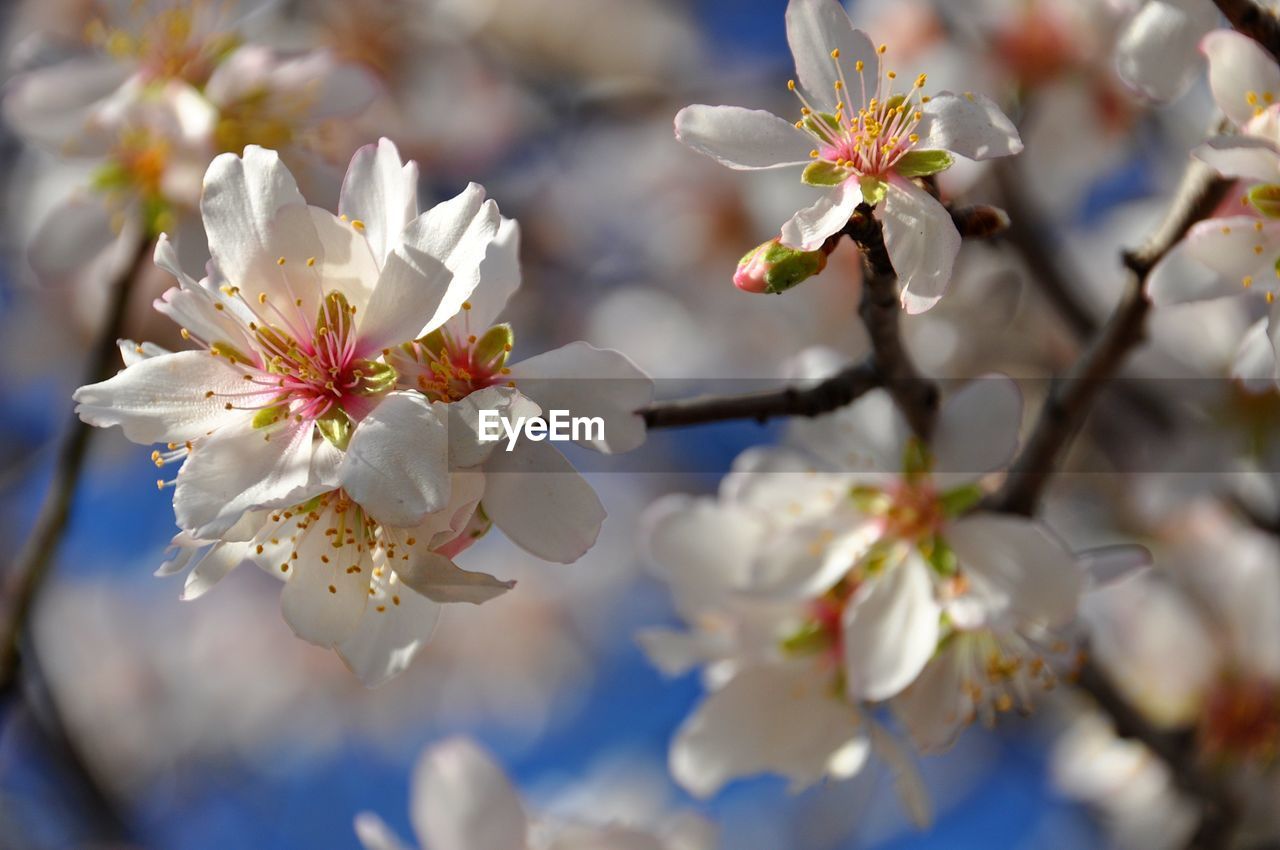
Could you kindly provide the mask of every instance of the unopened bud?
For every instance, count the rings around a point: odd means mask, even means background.
[[[788,247],[782,244],[778,237],[753,249],[740,262],[734,276],[734,285],[744,292],[777,294],[792,288],[806,279],[821,272],[827,264],[827,254],[821,250],[815,251],[805,251]]]

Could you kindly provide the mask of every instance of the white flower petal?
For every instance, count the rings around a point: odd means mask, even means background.
[[[370,812],[361,812],[355,817],[354,828],[358,839],[366,850],[409,850],[406,845],[402,843],[390,828],[379,816]]]
[[[1158,306],[1168,306],[1241,294],[1241,278],[1228,278],[1211,270],[1190,256],[1188,239],[1184,238],[1173,246],[1150,273],[1147,289],[1153,303]]]
[[[245,562],[248,552],[248,544],[243,542],[218,542],[207,548],[195,562],[185,581],[181,599],[185,601],[196,599],[210,590],[236,567]]]
[[[80,154],[76,147],[99,104],[124,83],[128,72],[127,66],[109,57],[96,55],[76,57],[15,76],[10,83],[3,102],[4,118],[20,136],[63,153]]]
[[[1280,153],[1272,142],[1265,139],[1245,136],[1224,136],[1212,138],[1192,151],[1194,156],[1224,176],[1272,182],[1280,179]]]
[[[1016,516],[980,513],[965,516],[951,524],[945,532],[946,540],[956,554],[962,569],[982,577],[990,589],[1005,595],[1008,608],[1023,621],[1061,627],[1074,620],[1083,584],[1083,575],[1073,556],[1037,522]]]
[[[864,63],[862,75],[869,91],[874,90],[879,79],[879,55],[869,38],[854,27],[840,3],[829,0],[790,0],[785,15],[787,35],[799,79],[816,108],[833,111],[836,101],[834,85],[840,78],[832,51],[840,50],[840,66],[845,69],[845,78],[854,91],[860,91],[855,65],[858,60]]]
[[[471,310],[456,315],[445,325],[452,331],[466,335],[468,326],[477,329],[488,328],[494,324],[508,301],[520,286],[521,274],[519,262],[520,232],[518,222],[501,217],[496,236],[490,244],[478,271],[479,279],[468,300],[471,304]]]
[[[375,687],[387,681],[405,670],[419,650],[430,640],[441,614],[441,605],[405,588],[397,594],[400,603],[383,604],[380,612],[374,604],[367,604],[356,631],[335,647],[344,662],[366,687]]]
[[[876,389],[851,404],[833,413],[809,420],[797,419],[790,424],[790,434],[794,442],[838,469],[861,473],[886,473],[896,475],[902,471],[904,452],[911,431],[888,392]]]
[[[780,236],[782,243],[790,247],[808,251],[817,251],[828,238],[843,229],[862,199],[861,191],[854,181],[850,180],[824,194],[819,200],[809,207],[801,210],[782,226]]]
[[[417,254],[411,266],[401,254],[393,253],[389,257],[361,318],[359,316],[357,356],[373,357],[381,350],[415,340],[430,322],[453,282],[453,275],[444,264],[427,254]]]
[[[308,207],[307,212],[321,247],[320,253],[304,258],[305,274],[310,280],[306,283],[322,292],[340,291],[357,310],[356,320],[358,324],[380,277],[379,263],[375,259],[368,242],[358,229],[326,210],[316,207]],[[296,214],[296,208],[290,207],[283,211],[280,217],[287,218]]]
[[[862,736],[860,716],[856,709],[831,696],[824,676],[814,668],[785,665],[763,665],[745,668],[720,689],[708,695],[677,732],[670,753],[670,771],[678,783],[694,795],[703,798],[713,796],[729,780],[767,772],[784,775],[797,789],[814,784],[826,776],[832,758],[849,742]]]
[[[486,573],[464,570],[448,558],[433,552],[413,552],[408,561],[396,563],[396,571],[406,585],[424,597],[439,603],[465,602],[477,605],[495,598],[515,586],[515,582],[500,580]]]
[[[1280,251],[1280,223],[1266,222],[1248,216],[1239,216],[1202,221],[1192,227],[1185,238],[1185,256],[1219,275],[1225,283],[1233,284],[1235,292],[1242,292],[1244,279],[1256,280],[1260,286],[1274,278],[1273,266]],[[1220,286],[1216,285],[1201,294],[1207,296],[1226,294],[1230,291],[1225,284]]]
[[[1268,335],[1269,320],[1265,318],[1252,325],[1244,335],[1231,368],[1231,376],[1243,382],[1247,390],[1254,392],[1264,392],[1276,387],[1277,356]]]
[[[606,514],[595,492],[553,444],[522,439],[512,451],[494,451],[485,467],[486,483],[483,507],[494,522],[514,543],[533,555],[556,563],[572,563],[593,546]]]
[[[380,267],[385,263],[387,255],[399,242],[405,228],[418,214],[418,165],[414,162],[403,163],[396,147],[389,139],[383,138],[375,145],[366,145],[356,152],[347,171],[342,187],[339,212],[352,220],[362,221],[371,251]]]
[[[467,739],[453,738],[436,745],[423,753],[414,771],[410,814],[415,832],[422,846],[431,850],[526,850],[528,823],[521,801],[500,768],[489,755]]]
[[[174,496],[174,510],[179,525],[201,539],[215,539],[234,525],[244,512],[252,508],[283,504],[302,491],[310,481],[310,464],[313,452],[311,423],[296,425],[289,423],[270,428],[255,429],[245,415],[240,422],[221,428],[197,447],[186,460],[178,475]]]
[[[1018,446],[1022,412],[1022,397],[1016,382],[1006,376],[993,374],[978,377],[945,400],[940,411],[932,448],[937,471],[944,479],[937,482],[943,487],[975,480],[986,474],[1004,467],[1012,460]]]
[[[229,153],[214,158],[205,176],[201,208],[212,257],[218,268],[232,285],[240,287],[247,299],[266,296],[280,306],[302,299],[302,316],[314,316],[320,292],[306,266],[307,258],[322,256],[323,249],[294,178],[275,152],[252,145],[246,147],[242,158]],[[279,266],[278,259],[285,258],[287,265]]]
[[[732,504],[672,493],[655,502],[646,510],[643,521],[647,555],[662,577],[686,595],[716,598],[727,592],[747,588],[751,579],[754,561],[765,539],[767,528],[760,514]]]
[[[281,593],[281,609],[283,617],[299,638],[321,646],[336,647],[357,634],[369,597],[369,576],[368,559],[352,545],[333,546],[333,536],[323,533],[325,529],[339,526],[336,510],[329,508],[304,532],[300,532],[293,550],[297,557],[288,561],[289,567],[286,584]]]
[[[935,598],[930,568],[912,549],[899,563],[887,565],[884,573],[865,582],[845,611],[843,625],[847,692],[851,698],[878,701],[895,696],[915,680],[937,648],[941,609]]]
[[[992,100],[982,95],[958,95],[948,92],[942,92],[932,97],[929,102],[921,107],[923,117],[917,128],[920,140],[914,147],[919,150],[940,150],[949,151],[972,160],[982,160],[1019,154],[1024,147],[1015,126]]]
[[[653,381],[626,356],[616,351],[598,349],[584,342],[575,342],[512,365],[510,377],[515,380],[520,392],[532,399],[545,411],[565,410],[573,416],[600,418],[604,423],[601,438],[580,441],[585,445],[606,453],[627,452],[642,444],[647,436],[644,421],[637,412],[653,400]]]
[[[883,225],[885,245],[900,282],[902,303],[907,313],[914,314],[925,312],[940,300],[949,285],[955,260],[961,246],[961,238],[947,210],[933,197],[910,181],[896,179],[890,182],[886,198],[875,210]]]
[[[894,713],[901,720],[912,740],[921,751],[928,753],[942,752],[950,747],[970,720],[963,696],[964,683],[954,648],[947,647],[928,663],[915,682],[893,700]]]
[[[65,280],[104,254],[121,237],[113,227],[111,213],[102,198],[75,195],[57,206],[47,215],[27,246],[27,261],[39,280],[44,283],[55,283]]]
[[[813,144],[812,138],[789,122],[769,112],[732,106],[712,106],[697,104],[680,109],[675,118],[675,136],[685,145],[731,168],[742,170],[768,169],[807,164]]]
[[[1202,39],[1201,48],[1208,59],[1209,69],[1208,74],[1210,89],[1217,104],[1232,122],[1241,128],[1255,116],[1255,107],[1263,107],[1280,97],[1280,69],[1270,54],[1251,38],[1232,30],[1223,29],[1211,32]],[[1255,100],[1254,104],[1249,102],[1250,92]]]
[[[448,405],[449,449],[449,467],[454,470],[475,467],[484,463],[495,450],[505,450],[507,436],[492,441],[480,439],[480,410],[495,411],[500,418],[513,422],[541,415],[542,409],[516,389],[507,387],[488,387],[472,393],[461,400]]]
[[[128,439],[143,444],[167,442],[181,443],[201,437],[210,431],[246,417],[243,410],[225,410],[228,396],[244,392],[245,384],[242,372],[205,352],[184,351],[142,359],[106,381],[82,387],[75,391],[76,412],[84,422],[100,427],[120,426]],[[255,404],[254,399],[236,398],[237,403]]]
[[[399,527],[409,527],[421,523],[427,514],[439,510],[448,504],[451,484],[448,467],[448,435],[444,405],[433,405],[417,392],[394,392],[389,395],[355,428],[338,474],[344,488],[369,514],[381,523]]]
[[[485,200],[484,188],[473,183],[456,197],[441,203],[411,221],[402,233],[402,244],[391,253],[412,267],[419,268],[423,253],[443,264],[453,273],[453,278],[435,313],[420,332],[425,333],[443,324],[460,311],[479,283],[482,262],[499,229],[500,216],[496,203]]]
[[[1195,47],[1198,41],[1215,23],[1214,11],[1209,3],[1193,3],[1144,2],[1122,33],[1116,45],[1116,65],[1118,74],[1125,83],[1147,98],[1156,101],[1169,101],[1181,95],[1199,70]]]

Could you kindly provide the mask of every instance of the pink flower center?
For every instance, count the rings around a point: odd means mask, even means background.
[[[853,63],[854,74],[847,77],[837,49],[831,54],[837,73],[835,88],[836,105],[834,114],[817,110],[797,88],[794,79],[787,86],[800,97],[802,118],[796,125],[814,138],[816,145],[810,156],[851,170],[860,176],[880,176],[889,173],[897,162],[916,145],[920,138],[914,131],[924,117],[918,106],[930,100],[919,93],[928,79],[922,73],[905,92],[895,93],[896,72],[890,70],[868,84],[865,64],[861,59]],[[882,45],[877,52],[883,55],[887,49]]]

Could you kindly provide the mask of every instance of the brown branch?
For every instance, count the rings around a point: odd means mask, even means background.
[[[1223,199],[1229,184],[1196,160],[1191,161],[1165,219],[1142,248],[1124,254],[1129,277],[1123,297],[1104,327],[1067,375],[1054,385],[1032,432],[1011,469],[1003,487],[986,503],[990,509],[1032,516],[1036,511],[1043,490],[1053,475],[1072,440],[1088,416],[1101,390],[1119,370],[1129,353],[1143,340],[1150,304],[1145,285],[1152,269],[1195,222],[1207,217]]]
[[[871,209],[864,205],[859,208],[844,231],[861,247],[867,269],[860,309],[860,314],[869,333],[872,349],[872,362],[882,382],[916,434],[927,441],[931,436],[939,405],[939,392],[936,384],[920,374],[901,340],[900,329],[901,305],[896,276],[885,246],[881,226],[873,217]]]
[[[1237,31],[1249,36],[1261,44],[1280,61],[1280,19],[1271,11],[1262,7],[1253,0],[1214,0],[1217,7]]]
[[[24,638],[36,599],[52,563],[69,518],[72,502],[86,457],[93,427],[75,418],[60,449],[47,495],[24,547],[12,563],[8,574],[10,606],[7,619],[0,634],[0,700],[10,695],[17,684]],[[115,369],[119,359],[117,340],[122,334],[132,283],[150,260],[152,247],[147,240],[141,240],[132,261],[112,283],[106,316],[86,366],[84,383],[93,383],[109,377]]]
[[[762,423],[772,418],[787,416],[814,417],[840,408],[851,403],[862,395],[880,385],[879,376],[869,360],[847,367],[831,377],[806,387],[786,387],[779,390],[733,396],[718,396],[657,403],[640,411],[648,428],[665,428],[704,424],[732,420],[753,420]]]

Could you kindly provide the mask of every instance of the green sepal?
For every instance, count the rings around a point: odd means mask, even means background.
[[[509,324],[503,323],[489,328],[479,339],[473,349],[473,362],[477,365],[493,370],[500,369],[505,363],[508,355],[512,349],[514,341],[514,334]]]
[[[438,355],[445,350],[447,343],[443,330],[438,328],[416,340],[417,344],[423,349],[434,355]]]
[[[938,150],[912,150],[903,155],[894,166],[894,170],[900,175],[907,178],[931,176],[949,169],[954,163],[954,158],[949,152]]]
[[[210,347],[210,351],[216,356],[222,356],[234,363],[239,363],[243,365],[254,365],[252,361],[242,352],[234,346],[228,343],[221,341],[216,341]]]
[[[877,515],[886,513],[891,506],[891,501],[887,494],[880,488],[868,485],[855,485],[850,488],[849,496],[858,510],[867,514]]]
[[[833,187],[841,185],[851,176],[852,172],[848,169],[827,160],[819,159],[809,163],[803,171],[802,180],[807,185],[818,187]]]
[[[387,363],[365,360],[355,365],[355,369],[359,374],[360,382],[356,390],[358,394],[367,396],[381,394],[394,388],[399,379],[399,375],[396,369]]]
[[[1280,218],[1280,185],[1272,184],[1264,184],[1252,187],[1246,195],[1247,202],[1267,218]]]
[[[871,175],[864,175],[859,181],[863,201],[870,206],[874,207],[884,200],[887,194],[888,184],[879,178]]]
[[[943,493],[938,497],[939,504],[945,514],[950,517],[954,517],[964,513],[978,504],[985,494],[982,488],[975,484],[958,487]]]
[[[812,113],[803,119],[804,129],[823,137],[829,138],[831,131],[839,132],[842,128],[840,119],[834,113],[821,112]]]
[[[316,424],[322,435],[338,449],[345,451],[349,444],[354,427],[352,422],[345,412],[339,408],[334,407],[322,417],[316,420]]]
[[[903,471],[909,477],[924,475],[930,472],[932,467],[932,458],[926,444],[919,438],[913,436],[907,440],[903,455]]]
[[[251,423],[253,428],[258,429],[267,427],[287,417],[288,415],[288,409],[287,405],[277,405],[259,410],[254,416]]]
[[[353,323],[353,311],[345,295],[340,290],[333,290],[325,295],[318,310],[315,328],[317,338],[327,333],[337,333],[344,338]]]
[[[781,640],[780,647],[785,654],[792,656],[808,656],[818,654],[825,651],[833,646],[833,640],[829,630],[819,623],[810,621],[801,626],[798,630]]]
[[[954,551],[941,536],[936,534],[920,542],[920,549],[921,553],[933,569],[940,575],[944,577],[954,576],[958,571],[958,560]]]

